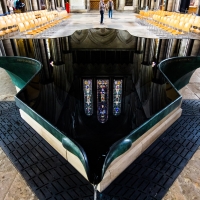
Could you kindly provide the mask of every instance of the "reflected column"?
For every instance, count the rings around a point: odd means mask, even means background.
[[[57,64],[62,62],[61,55],[60,43],[58,38],[54,39],[50,39],[49,42],[50,40],[50,49],[51,55],[53,62]]]
[[[199,56],[200,54],[200,40],[194,40],[191,52],[191,55],[189,56]]]
[[[147,65],[151,64],[153,58],[155,54],[155,39],[145,39],[144,51],[143,56],[143,64],[147,64]]]
[[[167,39],[159,39],[158,49],[157,56],[158,63],[165,59],[166,57],[167,48],[168,44],[167,41],[168,43]]]
[[[50,76],[49,61],[47,53],[47,51],[46,46],[47,48],[46,40],[44,39],[35,39],[32,41],[34,52],[34,56],[36,60],[40,61],[43,65],[44,78],[43,79],[44,82],[50,78]]]
[[[179,40],[177,39],[171,39],[171,47],[167,49],[169,49],[169,55],[168,53],[169,57],[174,57],[178,56],[178,51],[177,50],[179,42]]]
[[[6,56],[14,56],[13,48],[12,47],[11,40],[10,39],[7,39],[3,40],[4,49],[5,49]]]
[[[0,56],[6,56],[6,53],[4,47],[3,42],[4,41],[0,40]]]
[[[181,43],[178,56],[187,56],[189,43],[190,43],[190,39],[183,39],[182,38]]]

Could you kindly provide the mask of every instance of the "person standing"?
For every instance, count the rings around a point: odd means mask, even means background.
[[[99,5],[100,16],[101,16],[100,20],[100,24],[103,24],[104,14],[105,8],[106,10],[106,4],[105,6],[104,0],[100,0]]]
[[[109,18],[112,18],[112,13],[114,9],[114,4],[113,0],[109,0],[107,3],[108,13]]]

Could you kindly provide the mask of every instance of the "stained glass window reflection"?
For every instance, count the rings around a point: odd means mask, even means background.
[[[91,116],[93,113],[93,104],[92,89],[92,79],[83,79],[83,84],[84,100],[84,107],[85,113],[87,116]]]
[[[109,80],[107,79],[100,79],[98,80],[97,81],[97,117],[99,122],[101,123],[105,123],[108,119],[108,115],[109,101]]]
[[[120,115],[121,111],[121,107],[122,95],[122,80],[120,79],[117,80],[116,78],[113,82],[113,115],[118,116],[116,115]]]

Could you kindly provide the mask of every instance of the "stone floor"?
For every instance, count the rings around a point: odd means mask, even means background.
[[[132,12],[133,11],[128,11],[124,12],[114,11],[112,19],[108,17],[108,12],[105,12],[104,17],[104,24],[100,24],[100,15],[98,11],[92,11],[88,13],[71,13],[69,18],[68,18],[55,26],[44,31],[40,34],[35,35],[19,34],[15,34],[9,38],[12,38],[49,38],[53,38],[64,37],[72,35],[76,30],[80,30],[96,28],[102,28],[111,29],[126,30],[132,35],[137,37],[152,38],[170,38],[170,39],[174,38],[179,39],[183,38],[200,39],[200,35],[189,33],[191,34],[175,35],[169,34],[169,33],[160,29],[154,28],[148,24],[144,20],[140,20],[135,16],[138,15]]]
[[[199,148],[171,187],[163,199],[164,200],[200,200],[200,146]],[[37,198],[26,183],[22,176],[18,172],[10,161],[0,147],[0,200],[36,200]],[[16,91],[9,77],[5,71],[0,68],[0,101],[13,101]],[[200,99],[200,69],[197,69],[191,78],[189,84],[180,91],[182,94],[184,99]]]

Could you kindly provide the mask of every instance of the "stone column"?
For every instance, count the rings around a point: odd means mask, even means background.
[[[175,12],[180,10],[180,8],[181,0],[175,0],[174,5],[173,11],[175,11]]]
[[[37,0],[32,0],[32,7],[34,11],[38,10],[38,7]]]
[[[49,1],[50,0],[45,0],[46,8],[48,10],[50,10]]]
[[[3,12],[3,13],[7,13],[8,11],[7,7],[6,0],[1,0],[1,5]]]
[[[57,0],[56,8],[57,7],[61,7],[61,0]],[[56,3],[56,2],[55,1],[55,3]]]
[[[90,0],[87,0],[87,7],[86,8],[88,12],[90,9]],[[117,10],[117,5],[116,5],[115,6]],[[116,3],[117,4],[117,1]]]
[[[27,0],[23,1],[25,2],[25,7],[26,11],[32,11],[33,9],[32,10],[32,5],[31,1]]]
[[[144,0],[141,0],[140,8],[142,8],[146,5],[143,4],[145,3]]]
[[[173,7],[173,1],[175,0],[168,0],[167,8],[168,9],[166,10],[171,12]]]
[[[65,9],[65,4],[64,0],[61,0],[61,7],[64,7]]]
[[[123,11],[125,6],[125,0],[120,0],[119,3],[119,5],[118,10],[119,10]]]
[[[11,41],[10,39],[5,39],[4,41],[3,39],[3,44],[6,55],[7,56],[14,56],[14,53],[12,48]]]
[[[133,0],[133,11],[134,13],[138,13],[138,0]]]
[[[200,0],[198,0],[198,2],[197,13],[196,13],[199,17],[200,15]]]
[[[154,8],[155,10],[159,9],[160,4],[159,6],[159,0],[156,0],[154,3]]]
[[[200,54],[200,40],[194,40],[194,42],[192,48],[191,55],[189,56],[199,56]]]
[[[41,10],[42,9],[41,2],[42,1],[38,0],[38,10]]]
[[[52,8],[51,9],[55,10],[56,8],[55,0],[51,0],[51,6]]]
[[[151,0],[151,4],[149,8],[152,10],[154,10],[154,0]]]

